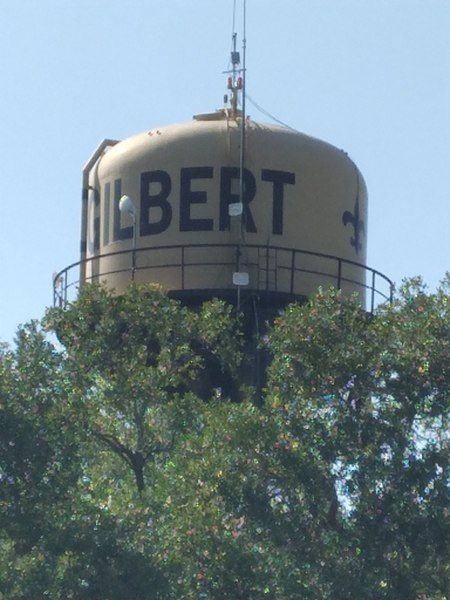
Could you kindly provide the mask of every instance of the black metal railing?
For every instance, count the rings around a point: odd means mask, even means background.
[[[302,285],[301,275],[312,275],[323,278],[340,290],[346,285],[354,286],[357,290],[370,293],[370,312],[382,301],[392,301],[394,288],[393,282],[382,273],[361,263],[331,255],[312,251],[275,246],[247,244],[243,247],[236,244],[188,244],[184,245],[154,246],[123,250],[101,254],[73,263],[58,273],[53,280],[53,306],[62,306],[75,298],[79,286],[112,275],[129,272],[133,279],[136,272],[157,269],[179,269],[179,284],[176,289],[184,291],[196,289],[188,284],[188,273],[193,268],[214,266],[235,269],[239,252],[241,268],[253,269],[256,273],[257,285],[249,285],[250,289],[283,294],[294,298],[305,294],[296,292]],[[229,260],[200,260],[189,260],[189,251],[204,249],[206,257],[211,249],[229,250]],[[101,266],[102,259],[130,255],[130,265],[102,271]],[[139,257],[145,253],[146,257],[168,253],[174,251],[179,253],[178,259],[165,262],[165,258],[152,264],[139,265]],[[301,264],[302,257],[324,261],[328,268],[318,270]],[[94,271],[80,282],[79,271],[82,265]],[[349,267],[360,274],[359,278],[349,276],[344,271]],[[287,284],[279,284],[281,274],[288,272]]]

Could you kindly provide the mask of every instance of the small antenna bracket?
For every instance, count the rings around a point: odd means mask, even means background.
[[[233,46],[230,57],[231,66],[231,70],[224,72],[229,75],[227,82],[227,88],[230,92],[230,96],[229,98],[232,115],[236,117],[238,110],[238,97],[239,91],[241,91],[243,87],[243,79],[241,75],[242,71],[240,67],[240,53],[237,49],[237,33],[233,33],[232,38]],[[225,103],[228,102],[228,94],[224,97]]]

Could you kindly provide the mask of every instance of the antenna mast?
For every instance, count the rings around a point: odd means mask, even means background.
[[[236,271],[233,275],[233,282],[237,287],[237,310],[240,311],[240,289],[242,285],[248,285],[248,273],[241,272],[242,256],[242,248],[244,244],[245,224],[245,217],[243,209],[244,187],[244,178],[246,135],[246,0],[243,0],[243,15],[242,68],[240,68],[240,54],[237,50],[237,33],[234,31],[235,27],[235,16],[236,0],[234,0],[233,15],[233,31],[232,35],[231,68],[227,86],[231,93],[230,103],[232,117],[236,119],[240,116],[240,145],[239,168],[239,202],[229,205],[229,216],[239,217],[239,236],[236,257]],[[239,115],[238,106],[239,92],[242,93],[241,110]]]
[[[242,253],[242,247],[244,240],[246,221],[243,209],[244,185],[245,148],[246,136],[246,50],[246,0],[243,0],[243,32],[242,53],[243,57],[242,68],[242,103],[241,126],[240,161],[240,170],[239,193],[241,208],[240,231],[238,251],[238,272],[240,272]],[[240,310],[240,284],[237,287],[237,309]]]

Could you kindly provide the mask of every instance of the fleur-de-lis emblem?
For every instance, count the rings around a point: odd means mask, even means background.
[[[357,195],[354,208],[354,212],[346,211],[343,213],[342,220],[344,226],[351,224],[354,229],[354,236],[351,237],[350,242],[351,246],[355,247],[356,254],[362,249],[362,245],[360,240],[360,236],[364,233],[364,224],[362,220],[360,220],[359,199]]]

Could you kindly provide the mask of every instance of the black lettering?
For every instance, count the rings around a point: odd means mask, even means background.
[[[163,232],[169,227],[172,217],[172,208],[167,199],[171,191],[171,180],[169,174],[165,171],[157,170],[141,173],[141,180],[140,205],[140,235],[143,236],[159,234]],[[150,222],[150,209],[157,208],[161,210],[161,217],[159,221],[154,222]],[[156,194],[150,195],[150,183],[156,183],[160,185],[160,191]]]
[[[283,231],[283,212],[284,190],[284,185],[288,184],[292,185],[295,184],[295,174],[293,173],[275,170],[263,169],[261,173],[262,180],[274,183],[273,184],[273,204],[272,227],[272,233],[282,235]]]
[[[103,245],[105,246],[109,244],[109,236],[110,214],[110,184],[109,182],[105,184],[104,191],[104,199],[103,222]]]
[[[193,219],[190,212],[192,204],[203,204],[207,202],[207,193],[204,191],[191,191],[191,183],[192,179],[211,179],[213,176],[213,167],[192,167],[190,168],[182,168],[180,174],[180,231],[209,231],[213,230],[213,219]]]
[[[113,204],[114,208],[113,229],[113,241],[129,239],[133,238],[133,226],[121,227],[121,213],[119,207],[120,199],[122,195],[121,192],[121,179],[116,179],[114,182],[114,197]]]
[[[222,167],[221,171],[220,190],[220,209],[219,230],[224,231],[230,229],[230,217],[228,213],[229,204],[240,202],[239,194],[232,193],[232,184],[233,180],[239,180],[240,176],[240,169],[237,167]],[[242,200],[243,206],[243,222],[247,232],[256,233],[256,227],[250,210],[248,205],[254,199],[256,192],[256,182],[252,173],[248,170],[244,168],[243,175],[243,196]]]

